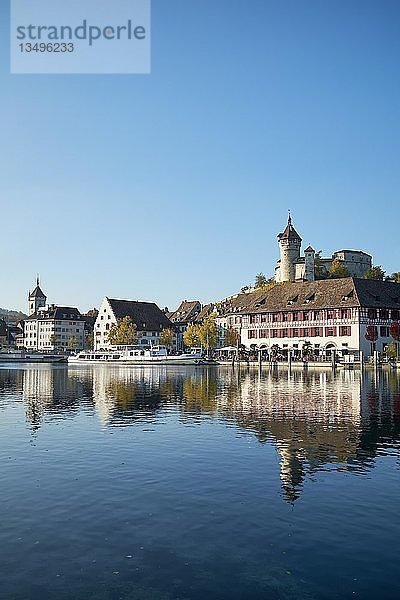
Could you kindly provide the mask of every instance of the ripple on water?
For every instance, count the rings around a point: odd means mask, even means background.
[[[0,533],[3,596],[15,600],[154,598],[177,599],[230,598],[325,599],[393,597],[398,596],[396,548],[400,529],[397,506],[400,446],[399,379],[384,371],[379,379],[368,373],[297,372],[291,375],[258,370],[137,368],[0,368],[0,499],[3,515]]]

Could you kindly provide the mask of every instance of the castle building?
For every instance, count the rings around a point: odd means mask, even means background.
[[[275,281],[279,283],[287,281],[314,281],[327,275],[330,267],[335,259],[341,261],[348,271],[350,276],[361,278],[372,266],[372,256],[360,250],[340,250],[333,253],[332,257],[328,258],[322,258],[310,245],[305,249],[304,256],[301,256],[301,247],[302,239],[293,226],[291,217],[289,213],[287,225],[283,232],[278,235],[279,245],[280,257],[275,268]]]

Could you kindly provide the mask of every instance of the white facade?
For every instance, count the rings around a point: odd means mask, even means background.
[[[68,307],[49,307],[51,308],[41,310],[37,315],[33,315],[24,323],[24,347],[28,350],[47,351],[51,351],[59,349],[74,349],[79,350],[84,348],[84,321],[77,309]]]
[[[262,347],[269,351],[275,344],[284,352],[289,351],[301,351],[305,342],[311,343],[313,351],[320,355],[324,355],[328,351],[335,350],[342,353],[363,351],[365,357],[372,356],[374,347],[378,352],[383,352],[388,344],[393,342],[389,332],[390,324],[399,317],[398,310],[392,311],[385,309],[372,309],[355,307],[342,309],[322,309],[309,312],[307,317],[296,320],[289,316],[297,313],[267,313],[243,315],[240,326],[241,342],[248,348],[254,345],[258,348]],[[373,346],[365,337],[367,327],[372,325],[376,328],[378,338]],[[277,315],[286,315],[288,320],[281,320]]]
[[[280,314],[285,315],[285,313],[270,313],[247,315],[243,315],[241,333],[241,343],[249,348],[254,344],[259,348],[269,349],[277,344],[282,351],[300,351],[306,341],[311,343],[313,350],[322,355],[329,350],[350,351],[356,351],[360,349],[360,343],[359,308],[347,308],[345,309],[328,309],[311,311],[297,319],[283,320],[278,319]],[[286,313],[288,316],[297,313]]]
[[[120,302],[105,297],[102,302],[99,311],[94,327],[94,350],[107,349],[110,347],[108,336],[109,328],[118,320],[112,307],[112,302]],[[158,345],[162,327],[172,326],[170,323],[159,323],[152,328],[147,328],[147,323],[144,321],[141,329],[137,324],[137,343],[141,345]],[[145,305],[150,303],[135,303]],[[129,301],[123,301],[128,303]]]

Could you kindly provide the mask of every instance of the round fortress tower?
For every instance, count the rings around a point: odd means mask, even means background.
[[[280,252],[280,259],[279,280],[280,282],[287,281],[295,281],[296,275],[296,263],[300,257],[300,251],[302,239],[293,227],[290,214],[289,212],[288,222],[284,232],[278,235]]]

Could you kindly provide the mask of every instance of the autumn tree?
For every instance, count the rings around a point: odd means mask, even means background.
[[[385,353],[388,359],[396,359],[397,357],[398,352],[397,351],[397,343],[393,343],[395,342],[391,343],[390,343],[386,346]]]
[[[203,324],[199,328],[199,333],[198,333],[201,345],[208,351],[216,346],[218,341],[218,329],[215,320],[215,316],[211,314],[207,316],[204,320]]]
[[[85,345],[87,349],[93,349],[94,345],[94,335],[92,334],[88,334],[85,339]]]
[[[382,266],[375,266],[367,270],[363,277],[365,279],[374,280],[378,280],[383,281],[385,278],[385,271],[380,267]]]
[[[225,339],[224,342],[226,346],[236,346],[239,339],[239,335],[236,329],[231,326],[229,326],[226,331],[225,335]]]
[[[72,350],[76,349],[78,346],[79,341],[77,336],[75,335],[73,335],[69,337],[68,342],[68,348]]]
[[[112,324],[108,332],[108,340],[111,345],[131,345],[136,344],[137,340],[137,326],[128,315],[122,319],[118,320],[117,322]]]
[[[399,284],[400,284],[400,272],[395,272],[391,274],[390,279]]]
[[[333,278],[332,279],[348,277],[350,276],[349,272],[345,265],[339,259],[335,258],[332,262],[328,272],[329,274],[329,278]]]
[[[174,339],[174,331],[170,328],[166,328],[161,331],[160,335],[159,340],[160,345],[162,345],[168,348],[172,348]]]
[[[201,344],[199,334],[199,326],[195,324],[190,324],[187,328],[183,335],[183,341],[185,345],[186,346],[191,348],[193,347],[200,346]]]

